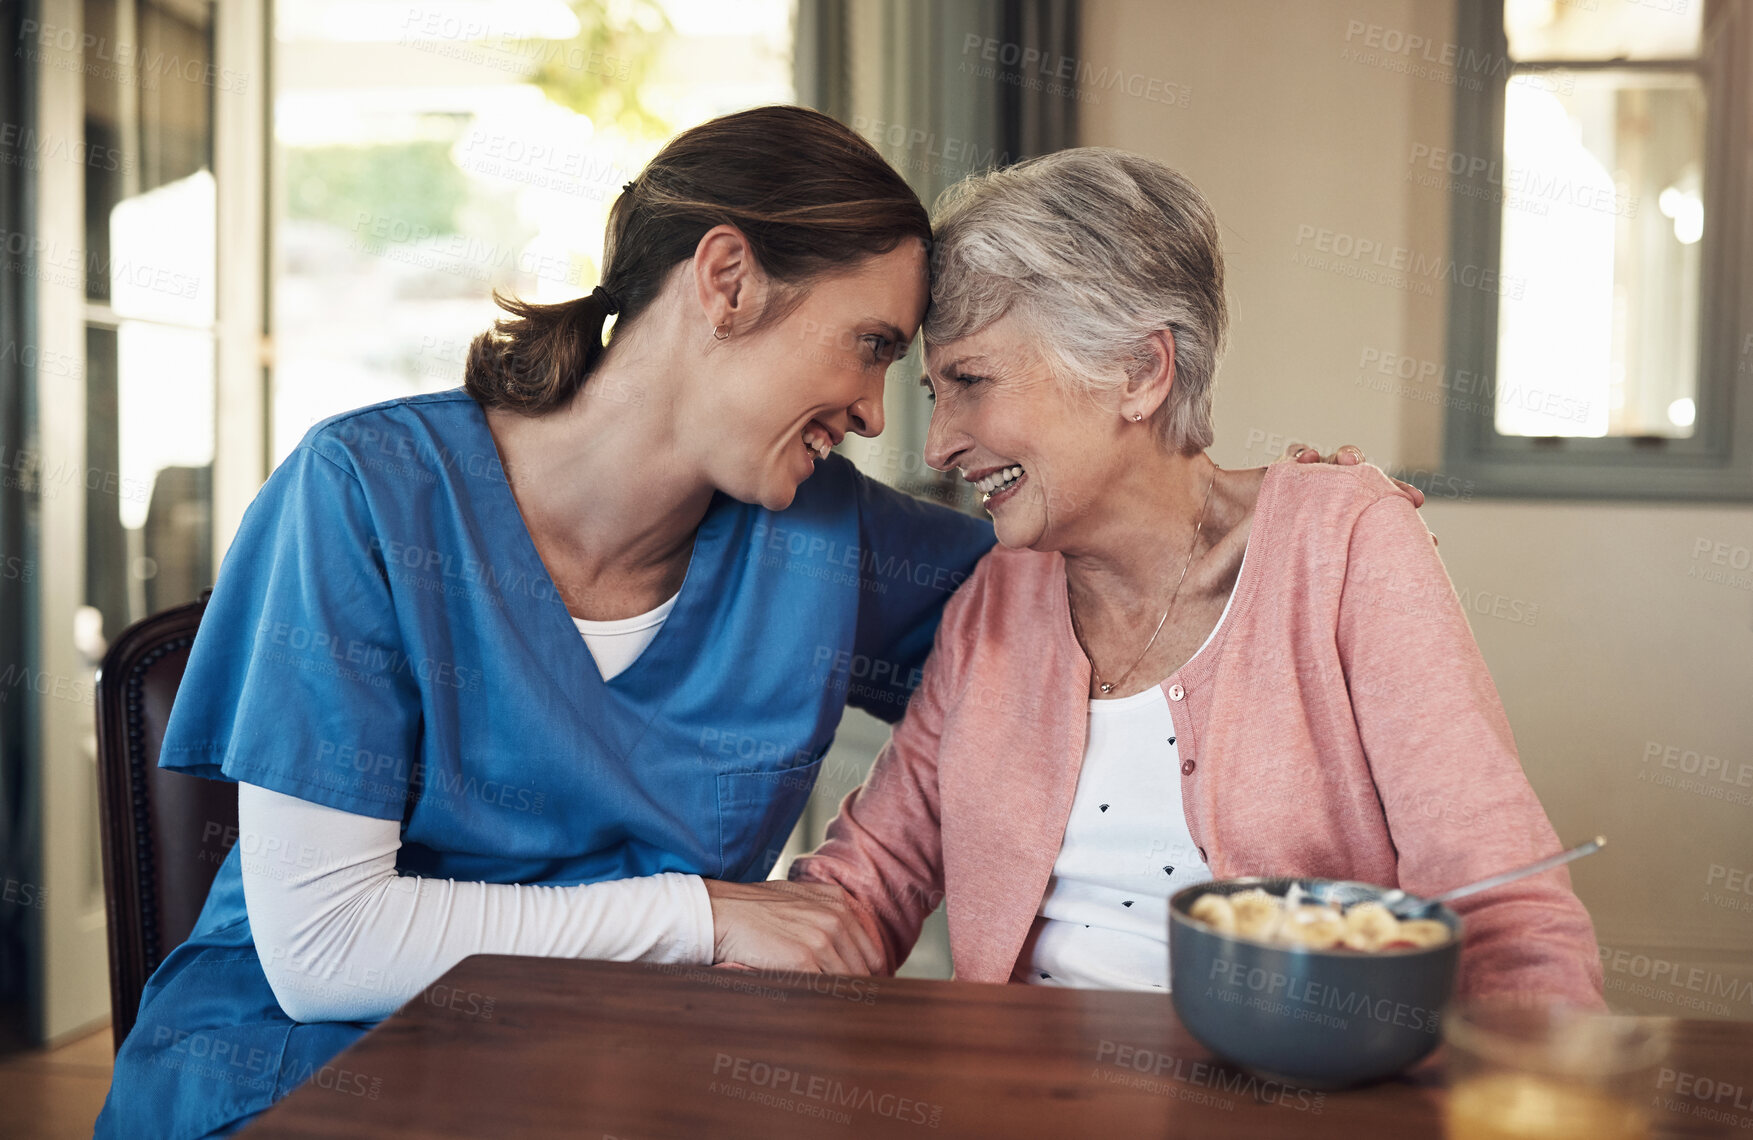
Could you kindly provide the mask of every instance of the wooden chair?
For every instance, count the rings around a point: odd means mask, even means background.
[[[190,934],[217,871],[237,836],[236,785],[159,769],[159,748],[207,599],[205,592],[199,601],[160,612],[125,629],[106,652],[96,683],[97,755],[104,883],[107,904],[113,1039],[117,1050],[135,1022],[143,986],[164,957]]]

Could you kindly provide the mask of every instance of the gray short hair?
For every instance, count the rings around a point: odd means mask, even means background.
[[[1201,451],[1213,442],[1211,385],[1228,326],[1216,216],[1198,189],[1178,172],[1152,159],[1111,148],[1075,148],[963,179],[938,199],[930,306],[923,329],[927,344],[942,344],[973,335],[1013,310],[1022,310],[1059,378],[1094,394],[1093,375],[1121,366],[1130,374],[1150,358],[1145,340],[1155,329],[1173,330],[1176,381],[1169,399],[1154,417],[1165,445],[1181,452]]]

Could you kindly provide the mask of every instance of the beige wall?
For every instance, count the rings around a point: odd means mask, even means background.
[[[1145,77],[1133,90],[1085,91],[1083,141],[1149,153],[1182,169],[1208,194],[1223,225],[1233,319],[1231,346],[1218,379],[1216,460],[1231,467],[1268,461],[1291,437],[1325,446],[1356,442],[1378,463],[1434,471],[1452,495],[1424,508],[1456,587],[1473,606],[1472,625],[1502,695],[1529,775],[1562,837],[1572,842],[1603,832],[1610,849],[1576,866],[1575,881],[1608,951],[1609,998],[1622,1009],[1753,1018],[1753,894],[1729,892],[1753,874],[1753,590],[1694,577],[1718,553],[1740,561],[1753,546],[1753,509],[1674,504],[1633,505],[1467,498],[1463,484],[1441,477],[1439,386],[1400,383],[1359,365],[1391,352],[1441,364],[1446,296],[1440,282],[1428,290],[1339,276],[1301,263],[1323,230],[1436,259],[1447,255],[1448,190],[1409,182],[1414,147],[1447,148],[1453,95],[1440,46],[1453,39],[1453,0],[1229,0],[1085,0],[1083,63]],[[1689,779],[1680,766],[1703,766],[1716,757],[1732,782],[1711,776],[1688,787],[1660,785],[1649,778]],[[1436,45],[1406,56],[1367,43],[1398,43],[1392,32]]]

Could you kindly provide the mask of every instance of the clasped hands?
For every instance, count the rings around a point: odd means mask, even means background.
[[[889,973],[883,952],[856,914],[850,895],[836,884],[777,881],[739,883],[707,879],[705,884],[711,903],[714,931],[713,964],[754,969],[857,975]]]

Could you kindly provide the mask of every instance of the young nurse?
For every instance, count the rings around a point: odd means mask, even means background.
[[[505,304],[511,315],[472,347],[464,389],[391,401],[319,423],[271,477],[243,519],[209,602],[161,749],[166,768],[239,783],[240,840],[223,863],[193,934],[150,978],[96,1129],[98,1137],[225,1135],[241,1127],[465,956],[480,952],[684,963],[737,962],[862,975],[885,964],[835,886],[763,882],[797,819],[847,702],[894,722],[901,716],[949,594],[995,541],[991,524],[907,497],[866,478],[829,450],[846,435],[881,432],[884,371],[915,335],[926,307],[928,216],[910,189],[867,143],[832,119],[797,107],[766,107],[714,120],[680,135],[626,188],[611,213],[600,287],[559,305]]]

